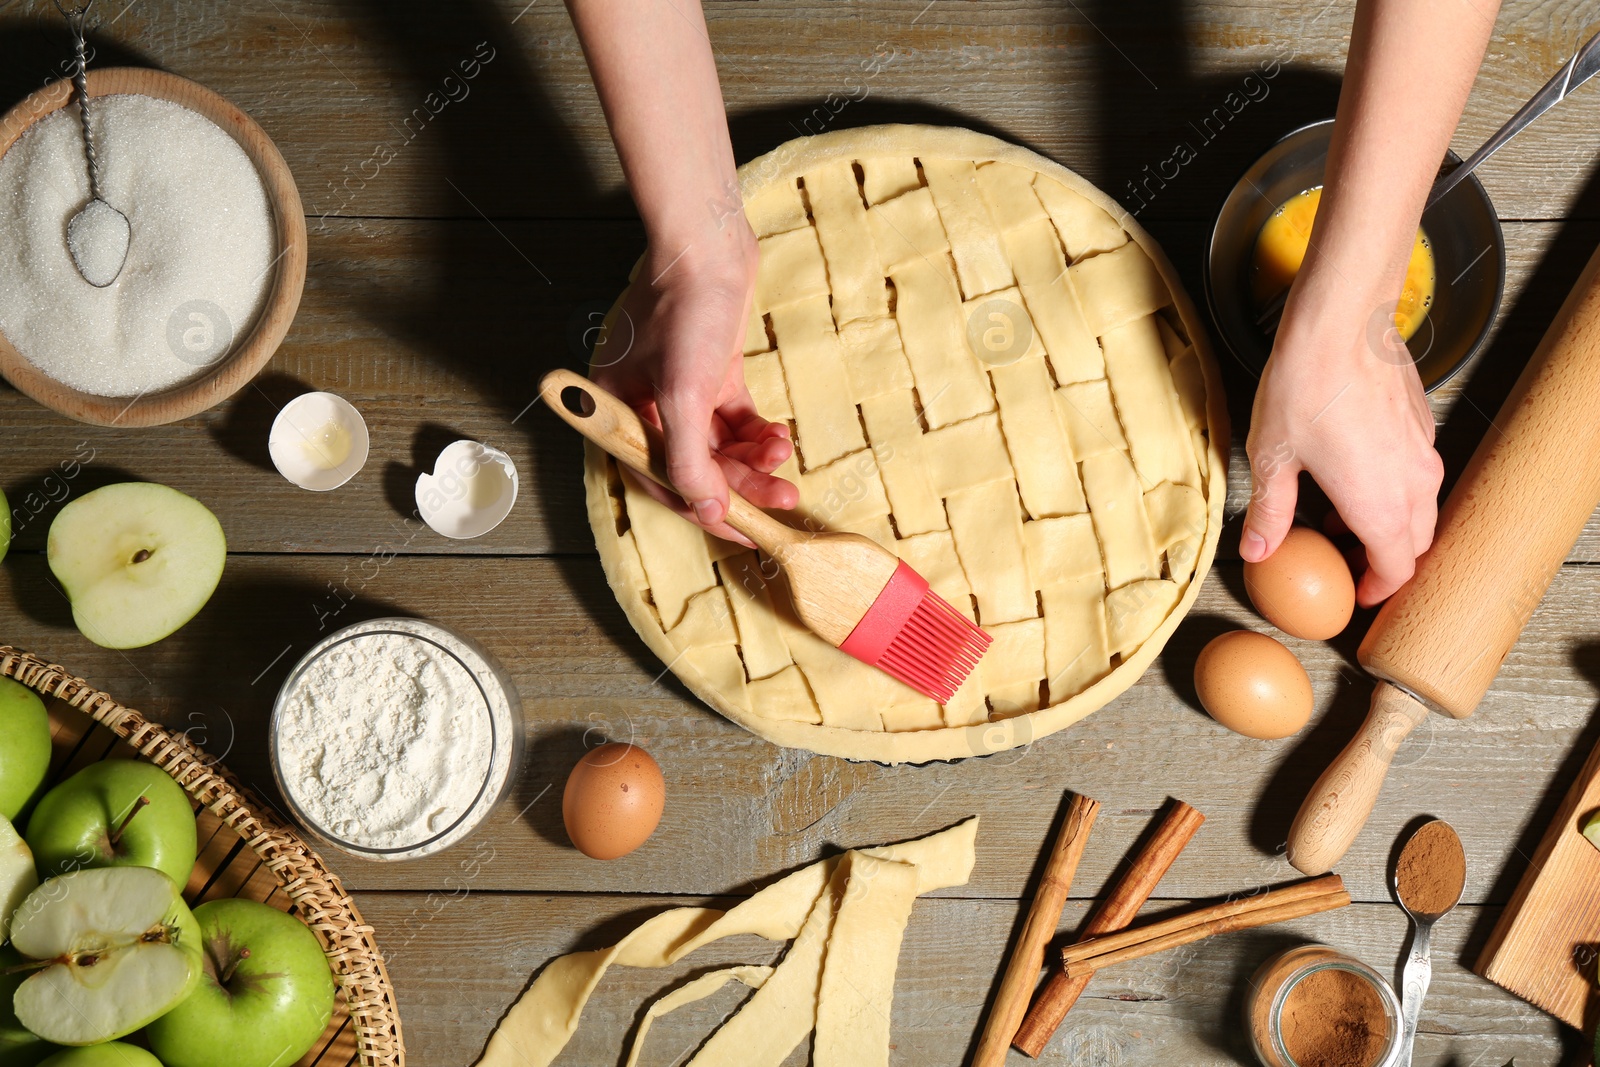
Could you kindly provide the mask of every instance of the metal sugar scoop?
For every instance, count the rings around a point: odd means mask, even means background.
[[[116,281],[125,263],[131,239],[131,226],[127,217],[101,197],[98,161],[92,131],[86,72],[87,54],[85,23],[93,0],[85,0],[82,6],[70,11],[57,0],[55,5],[66,19],[74,37],[75,58],[74,85],[81,121],[91,198],[67,223],[67,241],[70,254],[80,274],[92,286],[103,289]]]

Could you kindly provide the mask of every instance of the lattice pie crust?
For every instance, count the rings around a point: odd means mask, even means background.
[[[587,507],[609,583],[641,637],[696,694],[727,717],[775,743],[856,759],[899,762],[957,758],[1015,747],[1071,724],[1120,694],[1147,668],[1191,604],[1217,545],[1225,493],[1227,422],[1217,371],[1195,312],[1158,247],[1118,205],[1075,174],[1031,152],[965,129],[885,125],[798,139],[740,168],[746,213],[760,241],[760,268],[745,350],[744,375],[763,415],[790,422],[798,455],[778,472],[799,486],[801,503],[791,521],[867,534],[908,561],[946,599],[978,620],[995,642],[952,704],[941,706],[831,647],[795,623],[779,571],[756,553],[709,537],[654,502],[596,448],[587,452]]]

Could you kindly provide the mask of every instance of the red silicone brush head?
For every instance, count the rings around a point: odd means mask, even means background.
[[[976,667],[992,638],[930,589],[927,582],[902,560],[870,609],[839,648],[942,704],[949,703],[958,688]]]

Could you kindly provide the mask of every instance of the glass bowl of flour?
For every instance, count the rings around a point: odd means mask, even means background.
[[[520,703],[514,686],[494,658],[477,643],[438,624],[414,619],[388,618],[353,625],[328,636],[297,663],[279,693],[271,719],[271,760],[277,784],[296,819],[320,839],[352,855],[371,860],[400,860],[432,855],[468,837],[509,791],[524,752]]]

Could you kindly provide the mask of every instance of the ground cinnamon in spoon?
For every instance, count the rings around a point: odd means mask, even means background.
[[[1299,1067],[1373,1067],[1383,1053],[1387,1039],[1387,1024],[1383,1004],[1377,991],[1360,975],[1337,967],[1315,971],[1294,985],[1284,1002],[1280,1018],[1280,1031],[1285,1048]]]
[[[1396,888],[1401,901],[1415,914],[1436,916],[1451,909],[1460,897],[1465,879],[1465,856],[1460,839],[1451,826],[1442,820],[1433,820],[1421,826],[1405,845],[1396,866]]]

